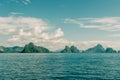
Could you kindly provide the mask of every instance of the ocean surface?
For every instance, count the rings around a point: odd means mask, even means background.
[[[11,53],[7,54],[0,54],[0,80],[120,80],[120,54],[81,54],[73,53],[75,54],[67,53],[45,53],[35,54],[37,53],[29,54],[22,54]]]

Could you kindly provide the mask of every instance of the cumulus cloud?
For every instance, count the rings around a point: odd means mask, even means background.
[[[9,44],[23,45],[30,42],[33,42],[39,45],[41,45],[41,42],[43,46],[44,44],[48,43],[49,43],[49,44],[46,45],[50,46],[48,45],[51,43],[55,43],[57,41],[61,40],[64,35],[64,33],[61,28],[56,29],[50,28],[52,27],[43,20],[38,18],[28,17],[19,17],[11,16],[9,17],[0,17],[0,35],[7,36],[9,36],[7,42]]]
[[[70,19],[65,19],[65,23],[70,23],[77,24],[82,28],[86,28],[91,29],[89,28],[94,29],[92,28],[106,31],[115,31],[113,32],[118,31],[120,31],[120,17],[106,17],[104,18],[82,18],[74,19],[68,18]]]
[[[29,30],[33,30],[35,34],[36,33],[39,33],[44,30],[48,29],[48,25],[41,19],[40,19],[29,17],[25,18],[27,17],[0,17],[0,33],[5,34],[10,34],[16,32],[22,32],[22,28],[26,33],[28,29],[29,32]],[[36,29],[36,28],[40,28],[41,29]]]
[[[64,20],[64,23],[71,24],[78,24],[76,25],[80,26],[80,28],[90,29],[94,29],[98,30],[96,29],[109,32],[112,33],[108,35],[108,37],[115,38],[116,38],[120,37],[119,30],[120,32],[120,17],[104,17],[102,18],[76,18],[78,19],[69,18]],[[118,49],[119,51],[120,47],[119,41],[111,41],[107,40],[109,41],[93,40],[95,41],[84,41],[74,42],[72,43],[78,47],[78,48],[83,49],[83,50],[96,45],[99,43],[103,45],[106,49],[106,47],[111,47],[115,49]],[[113,33],[114,31],[114,35]]]
[[[79,49],[84,50],[90,47],[94,46],[99,43],[103,45],[105,47],[113,47],[115,49],[119,49],[120,45],[118,41],[95,41],[97,40],[91,41],[79,41],[79,42],[67,40],[68,39],[64,39],[64,33],[61,28],[53,28],[53,26],[52,26],[42,19],[33,17],[19,17],[11,16],[9,17],[0,17],[0,36],[4,36],[2,37],[1,37],[4,43],[0,43],[0,45],[5,45],[3,46],[9,45],[7,46],[19,45],[23,46],[28,43],[30,42],[34,42],[37,45],[43,46],[49,48],[51,50],[55,50],[64,48],[65,45],[74,45],[78,47]],[[86,28],[95,28],[100,29],[97,26],[97,25],[89,27],[91,26],[87,25]],[[72,20],[72,22],[77,23],[81,25],[86,25],[82,23],[81,22]],[[100,21],[96,21],[98,22],[102,22],[104,20],[98,20]],[[111,21],[115,24],[116,24],[116,21]],[[108,20],[106,23],[110,23]],[[120,36],[118,35],[117,35],[115,36]],[[93,20],[92,22],[94,22]],[[68,20],[67,21],[68,23]]]

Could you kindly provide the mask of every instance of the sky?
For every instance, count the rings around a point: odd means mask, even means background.
[[[0,45],[9,46],[14,46],[18,45],[23,46],[29,42],[33,42],[37,45],[43,46],[48,48],[52,50],[62,49],[65,45],[74,45],[78,47],[80,49],[86,49],[90,47],[94,46],[97,44],[102,44],[105,48],[107,47],[111,47],[115,49],[120,49],[120,42],[119,44],[120,38],[120,0],[0,0]]]

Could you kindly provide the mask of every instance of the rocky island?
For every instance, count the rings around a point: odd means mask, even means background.
[[[27,44],[23,47],[16,46],[12,47],[8,47],[0,46],[0,53],[120,53],[119,49],[118,51],[117,51],[110,47],[106,48],[104,48],[101,44],[97,44],[96,46],[89,48],[85,50],[80,50],[75,46],[74,45],[70,46],[65,46],[65,48],[61,50],[57,51],[59,52],[53,51],[51,51],[47,48],[39,46],[37,46],[33,43],[31,42]]]

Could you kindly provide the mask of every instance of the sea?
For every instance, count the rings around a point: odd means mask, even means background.
[[[29,53],[30,54],[24,53],[19,53],[21,54],[15,53],[1,53],[0,56],[0,80],[120,80],[120,54],[102,53],[81,53],[38,53],[40,54],[32,53],[33,54]]]

